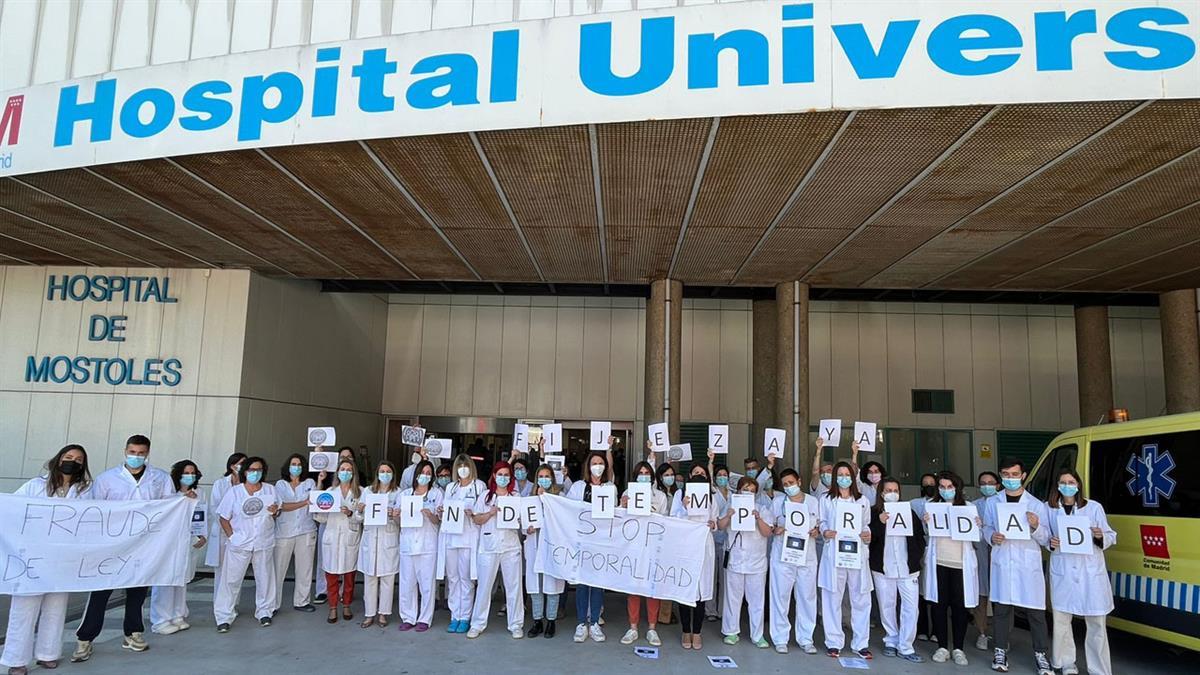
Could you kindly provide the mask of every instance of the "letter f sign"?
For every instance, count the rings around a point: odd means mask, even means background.
[[[24,96],[20,95],[9,96],[0,119],[0,145],[15,145],[18,141]]]

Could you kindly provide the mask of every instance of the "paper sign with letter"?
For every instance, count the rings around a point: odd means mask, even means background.
[[[888,520],[886,524],[886,533],[891,536],[899,536],[910,537],[914,535],[913,514],[910,502],[884,503],[884,510],[888,515]]]
[[[857,539],[861,533],[864,526],[862,508],[857,502],[848,502],[837,499],[836,506],[834,529],[839,537],[849,537]]]
[[[610,449],[608,438],[611,436],[611,422],[605,421],[592,421],[590,424],[590,431],[589,446],[591,451],[604,451]]]
[[[634,482],[628,484],[626,510],[629,515],[638,516],[650,516],[652,505],[652,485],[647,483],[640,483]]]
[[[666,458],[668,462],[688,462],[692,461],[693,457],[690,443],[684,443],[682,444],[676,444],[669,447]]]
[[[768,428],[765,431],[763,451],[764,456],[768,458],[772,456],[779,457],[783,456],[786,440],[786,431],[782,429]]]
[[[727,454],[729,450],[729,425],[708,425],[708,447],[716,454]]]
[[[603,485],[597,486],[593,485],[591,488],[591,497],[592,517],[595,519],[614,519],[617,502],[616,487],[613,485]]]
[[[546,424],[542,426],[542,438],[544,442],[542,449],[543,453],[547,456],[552,455],[562,455],[562,443],[563,435],[562,424],[556,423],[554,424]]]
[[[809,539],[806,535],[802,536],[788,533],[785,536],[783,544],[780,554],[780,561],[783,563],[798,566],[807,566],[807,557],[806,552],[809,545]]]
[[[452,443],[451,439],[441,438],[436,438],[432,439],[427,439],[424,446],[426,451],[427,456],[431,459],[452,459]]]
[[[650,424],[647,428],[648,438],[652,451],[657,452],[667,452],[670,446],[669,437],[669,425],[665,423]]]
[[[950,537],[952,533],[950,523],[950,504],[942,502],[928,502],[925,507],[925,511],[928,516],[926,528],[929,537]]]
[[[822,440],[824,447],[838,447],[840,443],[840,439],[842,427],[842,421],[839,419],[824,419],[820,421],[818,428],[818,433]]]
[[[363,522],[364,526],[383,526],[387,524],[388,498],[388,494],[366,494],[363,498]]]
[[[755,496],[748,494],[733,494],[731,497],[731,530],[738,532],[754,531],[755,527],[755,519],[753,515],[755,508]]]
[[[802,535],[807,537],[809,532],[816,524],[809,522],[809,512],[807,503],[797,503],[789,501],[784,501],[785,529],[786,533],[790,535]]]
[[[514,424],[512,451],[524,454],[528,453],[529,443],[529,428],[527,424]]]
[[[520,516],[522,509],[522,498],[518,496],[502,496],[497,498],[497,504],[498,512],[496,517],[498,529],[520,529]]]
[[[311,452],[309,455],[308,466],[310,472],[317,473],[322,471],[335,472],[338,461],[338,452]]]
[[[400,524],[402,529],[409,528],[418,528],[424,525],[424,518],[422,513],[424,497],[417,495],[405,495],[400,498],[400,507],[401,517]]]
[[[208,509],[207,504],[198,499],[193,510],[191,522],[191,535],[208,537],[208,518],[207,520]]]
[[[401,438],[404,445],[415,446],[419,447],[424,446],[426,431],[423,427],[403,425]]]
[[[1061,515],[1056,518],[1057,530],[1057,535],[1061,552],[1067,554],[1081,554],[1086,555],[1092,553],[1095,548],[1092,538],[1090,519],[1086,516],[1070,515]]]
[[[330,513],[339,511],[342,504],[341,494],[340,489],[333,489],[324,491],[313,491],[309,492],[309,507],[308,511],[311,513]]]
[[[856,421],[854,429],[854,442],[858,443],[860,452],[876,452],[877,424],[873,422],[868,422]]]
[[[441,533],[448,534],[462,534],[464,530],[466,516],[465,511],[466,506],[464,501],[460,499],[444,500],[441,527]]]
[[[307,447],[331,446],[336,444],[336,433],[334,427],[307,427]]]
[[[1007,539],[1016,540],[1030,540],[1031,536],[1026,507],[1020,503],[1004,503],[996,504],[996,531],[1001,534]]]
[[[542,501],[540,496],[531,496],[522,498],[521,505],[522,511],[521,520],[525,528],[541,529],[542,524]]]
[[[861,551],[862,542],[858,539],[846,539],[838,538],[836,541],[837,548],[835,556],[835,567],[847,569],[861,569],[862,564]]]
[[[690,483],[685,484],[684,502],[689,516],[703,516],[708,517],[711,512],[711,504],[712,497],[710,487],[707,483]]]
[[[969,504],[960,506],[951,506],[950,510],[951,536],[954,541],[976,542],[980,540],[980,530],[976,521],[977,511],[974,505]]]

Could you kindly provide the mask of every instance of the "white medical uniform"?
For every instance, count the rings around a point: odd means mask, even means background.
[[[822,618],[826,647],[832,649],[842,649],[846,641],[842,623],[842,601],[844,595],[849,595],[852,633],[851,648],[857,652],[868,647],[872,584],[868,554],[868,546],[860,540],[859,553],[861,559],[859,569],[837,568],[836,563],[837,544],[835,539],[824,544],[818,574],[818,584],[821,590]],[[830,495],[820,499],[821,515],[821,531],[836,530],[837,501],[848,501]],[[861,533],[869,532],[870,508],[865,496],[854,502],[861,508]]]
[[[998,545],[992,546],[991,557],[989,598],[992,602],[1045,611],[1046,597],[1045,577],[1042,566],[1042,547],[1048,545],[1050,536],[1049,517],[1046,505],[1028,492],[1023,491],[1018,503],[1038,517],[1039,527],[1031,533],[1031,540],[1008,539]],[[990,543],[993,535],[997,530],[997,505],[1006,503],[1007,495],[1002,491],[984,502],[985,507],[980,514],[983,521],[983,538]]]
[[[226,539],[218,519],[215,515],[225,495],[232,487],[232,476],[225,476],[214,482],[209,495],[209,535],[206,550],[204,564],[214,569],[214,593],[219,583],[219,577],[222,554]]]
[[[497,515],[480,526],[478,553],[478,582],[471,619],[471,630],[482,631],[487,628],[493,591],[498,571],[502,577],[506,600],[506,615],[509,631],[520,631],[523,627],[524,619],[523,578],[521,544],[518,529],[499,529]],[[496,507],[497,497],[486,491],[478,497],[473,509],[474,514],[484,514]]]
[[[1102,504],[1089,499],[1083,507],[1076,506],[1071,515],[1087,517],[1091,527],[1099,528],[1103,533],[1101,540],[1103,548],[1095,546],[1090,530],[1086,535],[1091,546],[1091,552],[1085,555],[1064,553],[1059,550],[1051,551],[1049,569],[1051,604],[1053,611],[1053,636],[1052,665],[1059,669],[1075,665],[1076,647],[1071,626],[1073,616],[1083,617],[1086,625],[1085,652],[1088,672],[1092,675],[1111,675],[1112,669],[1105,617],[1115,608],[1106,565],[1104,550],[1116,544],[1116,534],[1109,524]],[[1049,511],[1051,532],[1062,539],[1057,519],[1068,514],[1060,507]]]
[[[916,637],[920,592],[920,582],[921,568],[909,569],[909,546],[912,538],[890,533],[883,527],[883,541],[882,572],[872,570],[872,579],[879,608],[879,616],[885,633],[883,641],[885,647],[894,649],[901,655],[908,655],[915,652],[913,645]]]
[[[277,611],[282,605],[283,587],[289,562],[295,558],[294,573],[295,578],[292,607],[301,607],[311,604],[311,599],[317,531],[317,524],[306,506],[291,511],[281,512],[276,521],[276,543],[274,553],[276,576],[276,593],[274,605]],[[274,485],[281,503],[307,502],[309,494],[316,486],[313,479],[304,479],[293,489],[289,481],[281,480]]]
[[[399,613],[402,622],[431,625],[435,601],[435,582],[439,527],[429,516],[423,514],[422,526],[415,528],[401,528],[399,538],[400,555],[399,564]],[[436,486],[430,486],[423,499],[422,509],[427,510],[436,517],[437,511],[443,500],[443,491]],[[412,488],[401,491],[401,496],[413,496]]]
[[[396,579],[400,567],[399,520],[389,516],[384,526],[362,526],[357,569],[364,574],[364,604],[366,617],[378,615],[391,616]],[[386,508],[399,509],[399,492],[394,490],[387,493],[389,500]],[[373,494],[371,488],[365,488],[362,493],[364,503],[367,495]],[[356,511],[354,518],[361,523],[363,519],[363,513]]]
[[[222,563],[224,571],[214,602],[214,616],[217,624],[230,623],[236,618],[236,610],[244,576],[248,567],[252,565],[255,579],[255,619],[270,617],[274,609],[276,588],[274,553],[275,535],[275,523],[267,507],[280,504],[273,485],[263,484],[252,496],[242,483],[227,492],[218,508],[217,516],[229,521],[233,532],[227,542]]]
[[[440,533],[437,566],[437,578],[447,580],[447,600],[452,620],[469,621],[472,616],[472,609],[475,593],[475,581],[478,577],[477,556],[480,529],[471,517],[466,517],[462,534]],[[457,500],[462,501],[466,510],[473,510],[476,502],[487,490],[486,486],[481,480],[475,480],[466,486],[457,481],[451,483],[444,491],[443,503]]]
[[[727,531],[728,565],[724,567],[724,596],[722,612],[722,633],[727,636],[740,634],[741,607],[744,601],[748,607],[751,641],[756,642],[762,639],[764,627],[765,591],[768,563],[769,537],[761,534],[756,526],[753,531]],[[770,508],[765,506],[763,502],[757,502],[756,508],[764,520],[771,522]]]
[[[156,586],[151,589],[150,600],[150,609],[151,631],[159,633],[172,624],[185,620],[189,615],[189,610],[187,604],[187,586],[195,577],[197,558],[189,544],[185,573],[185,584],[178,586]],[[190,543],[195,543],[189,527],[187,534]],[[177,498],[189,499],[183,493],[178,492]]]
[[[770,636],[776,646],[789,644],[792,626],[789,622],[789,610],[792,599],[796,602],[795,629],[797,643],[802,647],[812,644],[816,624],[818,560],[816,540],[810,539],[807,544],[805,556],[806,565],[795,565],[782,562],[781,557],[787,535],[773,537],[773,544],[770,556]],[[773,526],[786,527],[786,503],[790,501],[784,494],[778,494],[773,501],[771,514]],[[819,498],[807,494],[800,506],[805,507],[808,524],[818,528],[820,517]]]

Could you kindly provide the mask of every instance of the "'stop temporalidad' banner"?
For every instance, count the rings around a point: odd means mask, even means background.
[[[642,120],[869,108],[1200,97],[1200,2],[1193,0],[824,0],[802,1],[754,0],[743,2],[526,21],[276,49],[134,69],[0,93],[0,176],[139,159],[248,148],[480,130]]]

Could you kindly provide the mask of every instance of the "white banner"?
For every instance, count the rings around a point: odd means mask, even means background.
[[[190,543],[190,524],[195,502],[185,498],[148,501],[102,501],[49,499],[0,494],[0,571],[0,594],[32,594],[52,592],[77,592],[147,586],[180,586],[184,584]]]
[[[711,600],[714,563],[712,537],[705,524],[665,516],[633,517],[620,508],[612,520],[597,521],[592,518],[590,505],[553,495],[542,495],[543,523],[535,567],[536,571],[575,584],[583,584],[635,595],[670,600],[693,607],[698,599]]]

